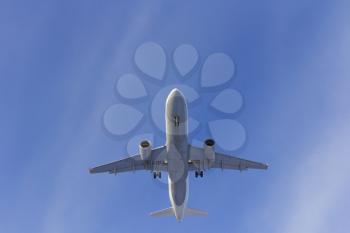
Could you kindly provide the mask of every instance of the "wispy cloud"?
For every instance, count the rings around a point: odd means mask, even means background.
[[[349,192],[350,174],[350,149],[348,145],[348,139],[350,136],[350,129],[349,125],[340,124],[331,129],[323,139],[314,144],[310,150],[306,151],[304,156],[305,160],[300,161],[292,166],[297,167],[297,171],[291,173],[292,178],[291,182],[286,184],[293,198],[292,200],[285,200],[288,206],[288,214],[285,215],[285,221],[287,224],[282,232],[290,233],[303,232],[314,233],[327,232],[326,226],[339,224],[335,222],[332,223],[328,221],[331,215],[337,215],[333,207],[350,200],[344,200],[343,192]]]

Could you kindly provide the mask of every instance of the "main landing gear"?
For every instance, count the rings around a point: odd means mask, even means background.
[[[153,173],[153,177],[155,180],[158,176],[159,179],[161,179],[161,172],[159,171],[154,171]]]
[[[195,171],[195,177],[197,178],[199,176],[202,178],[204,174],[204,172],[202,171]]]

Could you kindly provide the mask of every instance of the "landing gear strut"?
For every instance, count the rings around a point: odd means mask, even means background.
[[[158,176],[159,179],[161,179],[161,172],[159,171],[154,171],[153,173],[153,177],[155,180]]]

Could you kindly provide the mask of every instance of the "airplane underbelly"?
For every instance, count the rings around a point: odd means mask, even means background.
[[[169,192],[170,200],[174,210],[177,219],[181,219],[184,217],[185,211],[187,207],[187,204],[189,192],[188,187],[189,187],[188,182],[188,178],[183,179],[175,183],[171,181],[169,176]]]

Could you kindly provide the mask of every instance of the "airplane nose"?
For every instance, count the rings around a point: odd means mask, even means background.
[[[186,100],[184,96],[179,89],[175,88],[173,89],[172,89],[167,98],[166,103],[166,111],[167,119],[171,121],[171,122],[174,121],[175,117],[177,118],[179,123],[182,123],[187,121],[187,109]]]
[[[182,96],[182,94],[180,90],[176,88],[172,89],[172,90],[169,95],[174,97],[177,96]]]
[[[169,100],[175,100],[176,98],[177,102],[179,100],[183,100],[179,102],[183,102],[185,99],[185,98],[183,94],[179,89],[175,88],[173,89],[172,89],[167,98]]]

